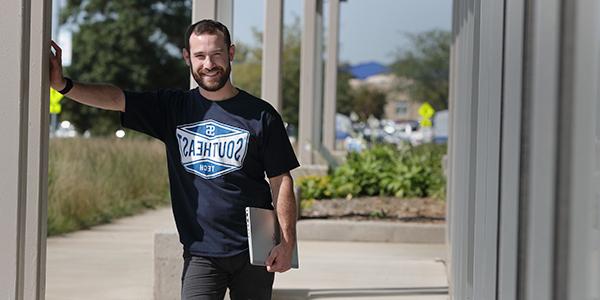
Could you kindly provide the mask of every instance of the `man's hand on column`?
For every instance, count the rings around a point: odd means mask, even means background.
[[[51,41],[51,48],[54,49],[54,52],[51,50],[50,53],[49,79],[51,87],[58,91],[62,90],[66,85],[66,81],[63,75],[62,62],[62,51],[60,47],[53,41]]]

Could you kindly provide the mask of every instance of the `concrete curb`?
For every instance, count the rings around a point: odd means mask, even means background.
[[[183,268],[182,247],[179,241],[178,235],[176,231],[171,229],[155,232],[154,237],[154,300],[176,300],[180,299],[181,281],[181,276]]]
[[[379,242],[402,243],[420,243],[441,244],[445,243],[445,224],[418,224],[376,221],[359,221],[337,220],[300,220],[297,224],[297,235],[299,240],[343,241],[360,242]]]

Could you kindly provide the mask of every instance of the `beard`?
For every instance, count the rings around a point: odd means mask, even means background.
[[[194,79],[198,85],[204,90],[212,92],[220,90],[226,84],[229,79],[231,71],[231,65],[229,62],[224,70],[222,67],[216,66],[211,69],[203,69],[197,72],[194,72],[193,67],[190,67],[190,71]],[[203,73],[210,73],[212,72],[217,72],[216,76],[208,76]]]

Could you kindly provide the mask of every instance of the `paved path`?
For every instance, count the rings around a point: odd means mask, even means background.
[[[157,230],[163,228],[174,227],[170,209],[159,209],[140,215],[119,220],[111,224],[94,227],[90,230],[81,231],[59,237],[48,238],[47,246],[47,261],[46,300],[79,300],[83,299],[130,300],[138,299],[148,300],[153,298],[153,233]]]
[[[447,284],[444,266],[438,259],[445,256],[445,245],[377,243],[359,243],[299,241],[301,269],[277,275],[275,286],[280,299],[326,299],[331,300],[346,299],[361,300],[366,299],[387,300],[391,299],[406,300],[438,300],[447,299]],[[153,300],[153,235],[155,231],[174,228],[170,209],[165,208],[117,221],[112,224],[105,225],[63,236],[48,238],[47,261],[46,300],[94,299],[111,300]]]

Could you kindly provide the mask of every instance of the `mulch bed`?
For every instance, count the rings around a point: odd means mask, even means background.
[[[308,200],[309,205],[305,205],[301,212],[301,219],[336,219],[359,220],[370,220],[419,223],[444,223],[446,215],[446,205],[445,201],[429,198],[407,198],[385,197],[360,197],[362,198],[342,199]]]

